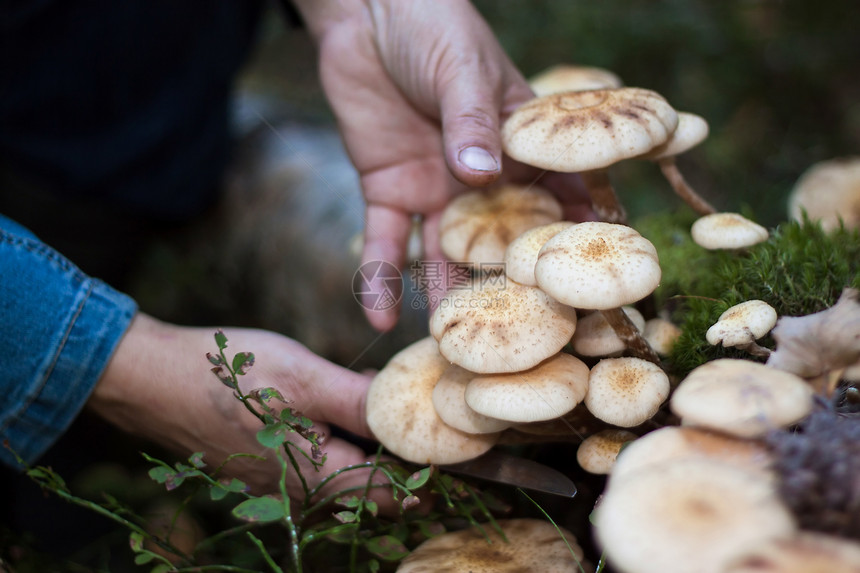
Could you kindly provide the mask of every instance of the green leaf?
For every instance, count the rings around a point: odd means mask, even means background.
[[[380,564],[377,560],[373,559],[372,559],[367,562],[368,567],[368,570],[372,573],[377,573],[380,569]]]
[[[170,478],[176,474],[172,469],[165,467],[161,466],[157,466],[150,469],[148,472],[149,477],[158,483],[164,483]]]
[[[356,521],[357,517],[356,513],[346,510],[333,514],[334,518],[341,523],[352,523]]]
[[[366,500],[365,503],[365,507],[369,513],[370,512],[372,516],[377,516],[378,512],[378,504],[375,502],[370,500]]]
[[[344,544],[351,543],[355,536],[359,527],[358,523],[349,523],[331,528],[326,534],[326,539],[336,543]]]
[[[226,349],[228,340],[225,334],[220,329],[216,331],[214,336],[216,344],[220,350]]]
[[[150,573],[167,573],[174,570],[173,566],[163,563],[156,565],[152,570],[151,568]]]
[[[223,364],[222,360],[220,357],[207,352],[206,355],[207,360],[213,365],[215,366],[219,366]]]
[[[235,507],[232,512],[235,517],[250,522],[270,522],[282,519],[285,515],[284,505],[281,501],[271,497],[260,497],[246,500]]]
[[[191,463],[195,468],[200,469],[206,466],[205,462],[203,460],[204,456],[204,452],[195,452],[189,459],[189,463]]]
[[[335,503],[344,507],[351,508],[357,508],[360,504],[360,499],[356,496],[347,497],[340,497],[335,499]]]
[[[233,357],[232,364],[232,368],[234,372],[239,375],[244,375],[253,365],[255,361],[255,357],[253,353],[247,352],[239,352]]]
[[[389,561],[396,561],[402,559],[407,556],[409,552],[405,545],[396,538],[390,535],[385,535],[369,539],[366,544],[367,550],[384,560]]]
[[[287,441],[287,434],[291,432],[290,428],[284,424],[280,423],[279,424],[267,425],[256,433],[257,441],[262,445],[269,448],[277,448]]]
[[[424,486],[432,474],[432,466],[431,466],[415,472],[406,480],[405,486],[409,489],[413,490]]]
[[[136,532],[132,532],[129,536],[129,544],[131,549],[135,552],[139,552],[143,550],[143,540],[144,542],[143,534]]]
[[[140,565],[148,563],[155,558],[155,554],[150,552],[146,551],[135,556],[134,561],[135,564]]]
[[[222,499],[230,493],[236,493],[246,491],[248,488],[246,483],[240,480],[233,478],[230,482],[224,483],[223,481],[219,481],[217,485],[213,485],[210,489],[210,497],[214,502]]]

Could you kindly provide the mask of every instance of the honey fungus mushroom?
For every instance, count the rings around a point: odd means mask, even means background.
[[[755,341],[765,336],[777,324],[777,315],[776,310],[764,301],[755,299],[734,305],[721,314],[717,322],[710,327],[706,333],[706,340],[712,345],[721,345],[725,347],[736,347],[747,351],[754,355],[766,357],[770,354],[769,350],[756,344]]]
[[[427,337],[408,346],[392,357],[373,379],[367,394],[366,414],[368,426],[378,441],[392,453],[408,461],[424,464],[428,463],[443,464],[456,463],[477,457],[489,450],[498,441],[499,433],[470,434],[446,425],[434,409],[432,402],[432,392],[436,383],[450,363],[439,354],[435,339]]]
[[[577,449],[576,458],[580,467],[591,474],[609,474],[613,469],[623,445],[636,440],[637,435],[629,431],[620,429],[604,429],[585,438]]]
[[[537,286],[534,271],[539,251],[545,243],[559,232],[575,224],[568,221],[559,221],[530,229],[523,233],[509,244],[504,256],[505,272],[508,277],[521,284],[529,286]]]
[[[623,86],[623,82],[618,75],[611,71],[600,67],[566,64],[557,64],[546,69],[529,78],[528,82],[536,96],[543,96],[561,92],[619,88]]]
[[[565,229],[547,241],[540,250],[535,268],[535,275],[538,285],[554,299],[576,308],[599,310],[618,336],[636,356],[659,364],[659,358],[620,307],[636,302],[650,294],[660,284],[661,272],[655,247],[635,230],[624,225],[601,222],[584,222]]]
[[[553,299],[540,289],[519,284],[509,279],[497,283],[478,279],[468,287],[453,289],[448,292],[430,318],[430,333],[438,341],[441,354],[451,362],[475,373],[494,373],[517,372],[529,369],[559,352],[569,341],[575,330],[577,320],[575,310]]]
[[[694,222],[691,228],[691,235],[695,243],[709,250],[728,249],[739,249],[751,246],[767,240],[769,235],[767,229],[748,219],[736,213],[720,212],[701,217]]]
[[[401,562],[396,573],[519,573],[525,571],[533,571],[543,573],[565,573],[588,570],[580,568],[583,560],[583,551],[572,533],[545,520],[523,518],[519,519],[496,520],[504,535],[504,539],[493,527],[485,526],[482,530],[475,527],[459,531],[444,533],[426,540]]]
[[[526,164],[553,171],[580,173],[591,197],[593,208],[600,220],[617,223],[625,222],[626,215],[610,182],[607,168],[616,162],[641,155],[666,142],[677,127],[678,115],[660,94],[641,88],[623,87],[614,89],[563,92],[535,98],[518,107],[503,124],[501,132],[504,151],[511,157]]]
[[[823,229],[831,231],[837,228],[841,222],[848,228],[860,228],[860,156],[852,156],[822,161],[811,166],[800,176],[790,194],[788,204],[789,215],[793,220],[801,221],[804,211],[812,221],[819,221]]]
[[[506,247],[527,229],[562,220],[562,206],[550,192],[536,186],[505,185],[491,190],[474,190],[455,197],[448,205],[442,215],[439,225],[439,239],[442,252],[453,261],[479,264],[484,263],[500,264],[504,259]]]
[[[584,402],[589,411],[596,417],[612,425],[623,427],[632,427],[643,423],[654,415],[669,395],[670,383],[667,375],[661,368],[648,361],[632,357],[602,359],[592,369],[589,376],[588,389]]]

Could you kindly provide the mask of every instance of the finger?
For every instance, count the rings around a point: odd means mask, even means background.
[[[384,332],[392,329],[398,320],[403,291],[403,284],[401,272],[406,253],[411,226],[411,217],[403,211],[382,205],[372,203],[367,206],[365,236],[360,282],[360,297],[367,319],[375,329]]]
[[[372,439],[372,434],[366,420],[366,405],[367,393],[372,380],[371,377],[342,367],[324,360],[317,359],[318,363],[313,365],[310,374],[312,395],[302,410],[305,415],[317,421],[331,423],[359,436]],[[315,356],[309,358],[309,362],[314,360]]]

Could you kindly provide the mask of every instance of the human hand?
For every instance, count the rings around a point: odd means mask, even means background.
[[[199,451],[204,452],[204,461],[213,469],[234,453],[252,453],[268,458],[264,461],[241,456],[226,463],[225,472],[244,481],[257,493],[276,492],[281,470],[273,452],[260,445],[254,437],[262,425],[211,372],[206,353],[217,349],[213,337],[215,329],[181,327],[160,322],[144,314],[138,314],[117,349],[88,403],[92,410],[121,429],[160,444],[186,456]],[[294,409],[315,422],[314,430],[330,435],[327,423],[336,421],[338,426],[364,437],[371,436],[365,420],[365,401],[370,378],[323,360],[295,341],[272,332],[238,328],[224,330],[232,352],[251,351],[257,360],[246,375],[238,378],[244,393],[256,388],[272,387],[278,390]],[[318,473],[303,456],[297,455],[311,488],[336,469],[366,462],[368,458],[360,448],[341,439],[328,437],[322,448],[328,459]],[[324,490],[329,492],[365,484],[368,478],[366,471],[349,471],[342,474]],[[294,471],[288,473],[287,490],[291,497],[300,498],[305,494]],[[387,493],[376,500],[392,499]]]
[[[517,106],[533,97],[531,89],[501,48],[489,27],[469,2],[462,0],[416,0],[409,2],[385,0],[345,3],[316,0],[296,1],[320,47],[320,71],[322,83],[338,121],[347,150],[359,172],[367,205],[363,263],[379,259],[403,267],[413,214],[423,217],[425,259],[443,261],[437,234],[440,215],[453,195],[467,188],[487,186],[503,173],[499,122]],[[553,186],[570,213],[578,213],[589,200],[577,179],[567,175],[563,184]],[[384,311],[367,310],[368,319],[378,330],[390,330],[397,321],[397,307]],[[511,162],[504,165],[512,180],[535,181],[537,171]]]

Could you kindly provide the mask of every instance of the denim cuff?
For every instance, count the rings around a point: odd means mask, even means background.
[[[0,215],[0,369],[0,390],[5,398],[0,403],[0,436],[27,463],[37,460],[66,430],[84,406],[137,310],[136,304],[130,297],[83,273],[69,261],[34,237],[29,231]],[[0,461],[15,466],[15,458],[6,448],[0,448]]]

